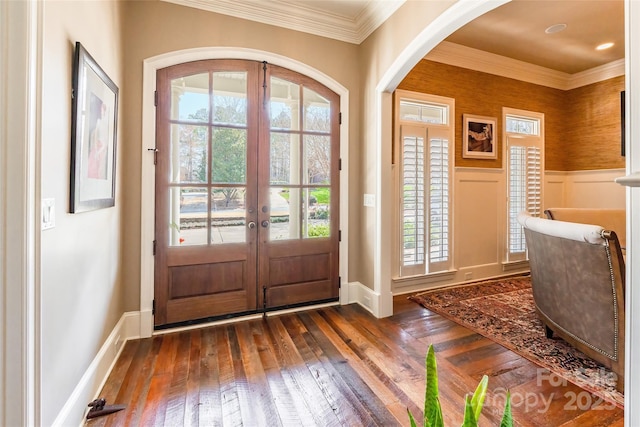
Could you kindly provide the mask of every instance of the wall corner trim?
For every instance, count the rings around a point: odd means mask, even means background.
[[[87,403],[98,397],[97,395],[103,387],[121,352],[127,340],[140,338],[140,312],[124,312],[83,375],[54,421],[53,426],[84,425],[86,411],[88,410]]]
[[[359,282],[351,282],[348,284],[349,288],[349,299],[348,303],[356,303],[362,306],[366,310],[368,311],[377,318],[385,317],[381,312],[381,295],[365,285]]]

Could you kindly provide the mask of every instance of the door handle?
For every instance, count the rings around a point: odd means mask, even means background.
[[[251,229],[257,228],[256,227],[256,223],[252,221],[248,223],[248,228]]]
[[[263,226],[261,227],[267,228],[269,226],[269,222],[268,220],[264,220],[265,221],[262,221],[261,225]]]

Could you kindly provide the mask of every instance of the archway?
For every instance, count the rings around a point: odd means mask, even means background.
[[[392,93],[400,82],[417,63],[430,51],[452,33],[464,25],[487,12],[509,2],[511,0],[483,0],[474,2],[457,2],[423,29],[419,34],[402,52],[395,60],[376,86],[376,115],[380,124],[376,140],[376,152],[378,153],[376,190],[379,200],[390,200],[393,195],[393,180],[391,169],[387,166],[391,164],[390,150],[384,149],[384,141],[392,141]],[[390,262],[393,258],[392,249],[392,223],[382,219],[393,217],[392,204],[379,203],[376,208],[377,237],[375,247],[374,291],[381,296],[376,316],[385,317],[393,314],[393,300],[391,290],[391,271]]]
[[[340,252],[339,272],[341,277],[348,277],[348,235],[346,234],[348,218],[348,171],[349,129],[348,122],[349,91],[335,80],[321,72],[298,61],[279,55],[264,51],[244,48],[226,47],[204,47],[165,53],[145,60],[143,66],[143,99],[152,99],[156,83],[156,71],[169,66],[187,62],[208,59],[242,59],[268,62],[303,74],[321,83],[340,95],[340,106],[343,116],[343,124],[340,129],[341,148],[340,153],[343,166],[340,186],[341,200],[340,204],[342,237]],[[154,232],[153,221],[141,221],[141,269],[140,302],[140,337],[150,337],[153,332],[152,302],[154,298],[154,257],[151,246],[146,243],[153,240]],[[155,175],[153,160],[149,150],[153,150],[155,146],[155,107],[149,103],[143,103],[142,143],[141,212],[141,218],[154,218],[154,208]],[[345,304],[349,301],[348,286],[340,288],[340,303]]]

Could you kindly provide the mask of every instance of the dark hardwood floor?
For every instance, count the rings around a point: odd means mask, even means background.
[[[446,426],[461,425],[465,394],[473,391],[483,374],[489,375],[489,390],[480,422],[483,426],[499,426],[506,388],[511,392],[515,424],[525,426],[623,426],[623,410],[613,407],[570,383],[558,385],[546,372],[514,353],[408,300],[405,295],[394,298],[394,316],[378,320],[357,305],[338,306],[155,336],[151,338],[127,342],[100,396],[106,398],[108,404],[125,404],[126,410],[87,421],[87,426],[267,426],[290,425],[319,426],[381,426],[408,425],[407,408],[421,421],[425,383],[424,360],[429,343],[433,343],[437,356],[440,396]]]

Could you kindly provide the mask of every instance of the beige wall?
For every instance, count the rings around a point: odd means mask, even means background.
[[[42,425],[51,425],[121,315],[127,311],[137,311],[140,306],[140,224],[154,218],[141,218],[142,116],[142,64],[145,59],[168,52],[198,47],[235,47],[261,50],[297,60],[333,78],[349,90],[349,195],[349,281],[358,281],[370,288],[374,287],[376,242],[388,243],[388,236],[380,236],[378,230],[388,233],[390,226],[379,227],[375,209],[362,207],[362,193],[376,194],[380,184],[392,187],[391,181],[381,182],[379,177],[391,178],[391,129],[381,126],[376,88],[400,55],[424,28],[456,1],[412,1],[405,4],[384,24],[359,46],[158,1],[46,1],[43,23],[41,197],[56,199],[56,228],[41,232],[41,295]],[[70,153],[71,67],[75,40],[80,40],[120,88],[120,105],[116,207],[74,215],[68,213]],[[499,200],[500,179],[495,178],[494,199]],[[388,200],[376,200],[377,206],[385,204],[386,213],[392,208]],[[95,396],[81,396],[75,400],[84,403]],[[393,260],[381,259],[388,269]],[[376,146],[382,130],[382,148]],[[482,182],[483,178],[474,178],[468,182]],[[79,414],[87,408],[73,408]]]
[[[134,311],[140,308],[140,221],[153,221],[153,218],[140,218],[141,174],[141,131],[143,60],[165,53],[199,47],[234,47],[261,50],[293,59],[312,67],[334,79],[348,89],[351,102],[349,109],[349,171],[352,176],[358,176],[360,151],[359,124],[360,120],[359,105],[360,94],[357,56],[358,46],[351,44],[199,10],[164,2],[147,2],[127,2],[124,39],[128,42],[124,45],[126,93],[123,97],[123,107],[126,112],[123,122],[124,129],[123,140],[125,179],[128,185],[124,202],[125,215],[124,230],[124,275],[126,294],[126,309]],[[357,254],[359,234],[359,194],[357,180],[351,180],[349,192],[356,196],[350,198],[349,251]],[[358,259],[350,259],[350,267],[355,266]]]
[[[378,98],[376,89],[396,60],[413,40],[435,19],[456,1],[411,1],[406,3],[360,45],[360,63],[362,87],[362,138],[363,150],[361,158],[361,173],[357,178],[360,182],[361,193],[377,194],[378,176],[382,173],[384,183],[391,179],[392,173],[391,159],[392,141],[391,129],[382,129],[378,113]],[[392,245],[388,235],[378,236],[378,226],[376,216],[376,208],[364,208],[361,220],[362,234],[357,252],[358,260],[355,278],[373,290],[375,281],[376,246]],[[377,147],[378,135],[383,130],[382,147]],[[390,200],[376,200],[377,204],[389,204]],[[388,263],[390,268],[392,260],[383,259],[383,262]],[[383,170],[377,170],[380,163]],[[380,239],[380,243],[376,243],[376,239]]]
[[[41,425],[51,425],[124,311],[121,277],[121,228],[124,186],[123,149],[127,143],[119,138],[116,200],[115,207],[77,214],[69,214],[70,151],[72,62],[75,42],[79,40],[116,84],[123,90],[121,43],[121,3],[112,1],[74,2],[49,2],[45,3],[43,22],[41,142],[41,197],[55,199],[56,227],[41,233],[41,357],[42,395]],[[76,408],[75,420],[82,416],[85,407]],[[79,402],[86,402],[94,398],[87,395],[79,398]],[[119,136],[124,135],[120,125]]]

